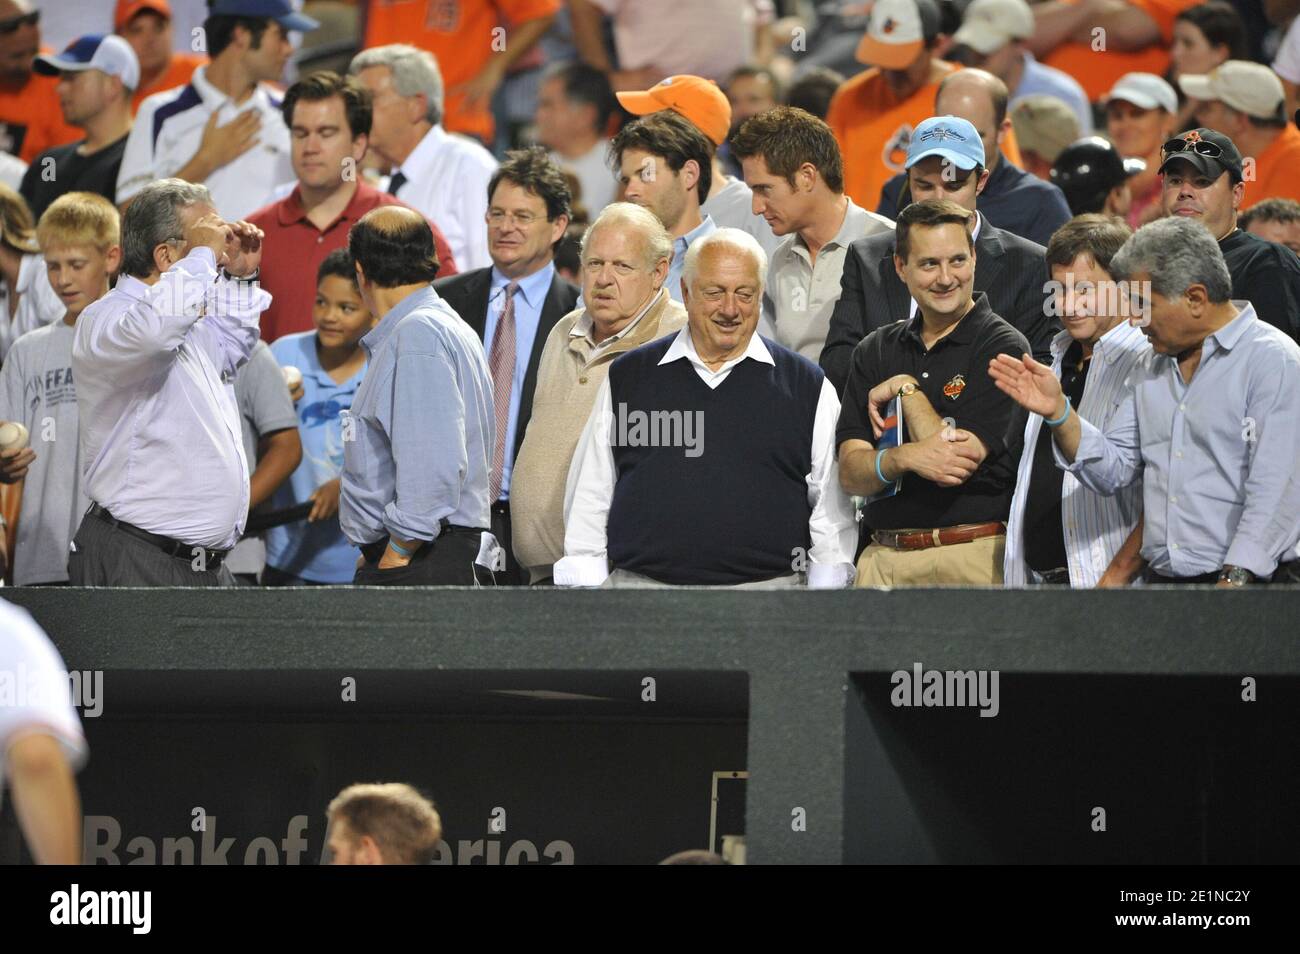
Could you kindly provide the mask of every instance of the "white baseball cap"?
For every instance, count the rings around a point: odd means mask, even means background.
[[[926,42],[939,34],[941,27],[941,15],[935,0],[876,0],[870,12],[866,31],[855,54],[858,61],[867,65],[896,70],[904,69],[917,59]]]
[[[985,56],[989,55],[1012,41],[1025,39],[1033,34],[1035,26],[1034,16],[1026,0],[974,0],[966,9],[961,25],[953,37],[954,44],[968,47]]]
[[[1276,116],[1279,106],[1285,101],[1285,92],[1281,81],[1271,68],[1259,63],[1229,59],[1206,75],[1188,75],[1181,77],[1179,83],[1184,93],[1190,98],[1207,101],[1217,100],[1234,109],[1256,118],[1270,119]]]
[[[1144,109],[1161,108],[1173,115],[1178,109],[1177,94],[1171,85],[1155,74],[1142,72],[1132,72],[1122,76],[1112,89],[1102,98],[1104,103],[1113,100],[1122,100]]]
[[[63,72],[78,72],[94,69],[99,70],[108,75],[119,77],[126,88],[133,90],[137,89],[140,79],[140,67],[134,50],[125,39],[113,34],[105,35],[87,35],[74,40],[61,54],[44,54],[36,57],[33,68],[37,74],[56,76]]]

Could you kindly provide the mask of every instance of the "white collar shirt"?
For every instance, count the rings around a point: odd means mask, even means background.
[[[241,421],[231,382],[259,339],[258,318],[272,298],[255,284],[219,278],[212,250],[200,246],[166,271],[152,287],[126,274],[106,296],[88,307],[77,321],[72,360],[81,423],[80,435],[86,496],[117,519],[194,546],[229,550],[242,534],[249,503],[249,472],[242,443]]]

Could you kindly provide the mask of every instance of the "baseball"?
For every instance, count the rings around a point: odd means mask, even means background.
[[[16,422],[5,422],[0,427],[0,451],[6,451],[19,450],[27,446],[29,434],[27,429],[23,424]]]
[[[303,379],[301,371],[297,368],[293,366],[284,366],[282,370],[286,383],[290,390],[294,390],[302,383]]]

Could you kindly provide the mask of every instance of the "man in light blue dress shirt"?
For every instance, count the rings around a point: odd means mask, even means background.
[[[382,320],[361,341],[370,362],[344,425],[344,467],[341,479],[340,523],[345,535],[362,553],[354,583],[368,585],[472,585],[491,582],[499,554],[489,528],[489,481],[495,437],[491,379],[482,347],[473,331],[429,286],[438,266],[431,232],[424,218],[406,207],[390,206],[368,212],[351,230],[349,244],[363,301]]]
[[[1300,538],[1300,428],[1300,347],[1287,334],[1257,318],[1250,302],[1229,301],[1232,279],[1210,231],[1185,217],[1169,217],[1140,229],[1112,260],[1110,273],[1126,285],[1141,315],[1136,319],[1156,351],[1152,361],[1134,371],[1129,392],[1102,431],[1072,411],[1053,372],[1031,360],[998,356],[989,369],[1000,387],[1053,428],[1057,464],[1097,493],[1112,494],[1143,476],[1144,531],[1141,551],[1150,583],[1212,583],[1228,588],[1271,579],[1282,563],[1294,563]],[[1290,576],[1289,565],[1277,577]]]

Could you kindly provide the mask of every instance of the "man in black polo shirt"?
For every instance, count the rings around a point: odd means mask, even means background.
[[[972,298],[975,252],[970,211],[948,200],[929,200],[906,207],[897,221],[895,267],[918,306],[917,316],[875,330],[854,349],[836,434],[841,485],[847,493],[870,497],[862,523],[873,529],[872,540],[858,560],[857,586],[944,585],[998,585],[1002,584],[1005,534],[1019,453],[1018,431],[1024,418],[988,377],[987,364],[996,354],[1023,355],[1030,350],[1026,337],[991,311],[983,292]],[[897,397],[904,417],[905,443],[896,448],[877,449],[888,406]]]
[[[1286,246],[1267,241],[1237,227],[1237,219],[1245,191],[1242,156],[1231,139],[1205,127],[1182,133],[1164,145],[1160,170],[1163,179],[1162,208],[1167,215],[1187,216],[1200,221],[1218,241],[1232,280],[1231,299],[1251,301],[1258,317],[1300,341],[1300,258]]]

